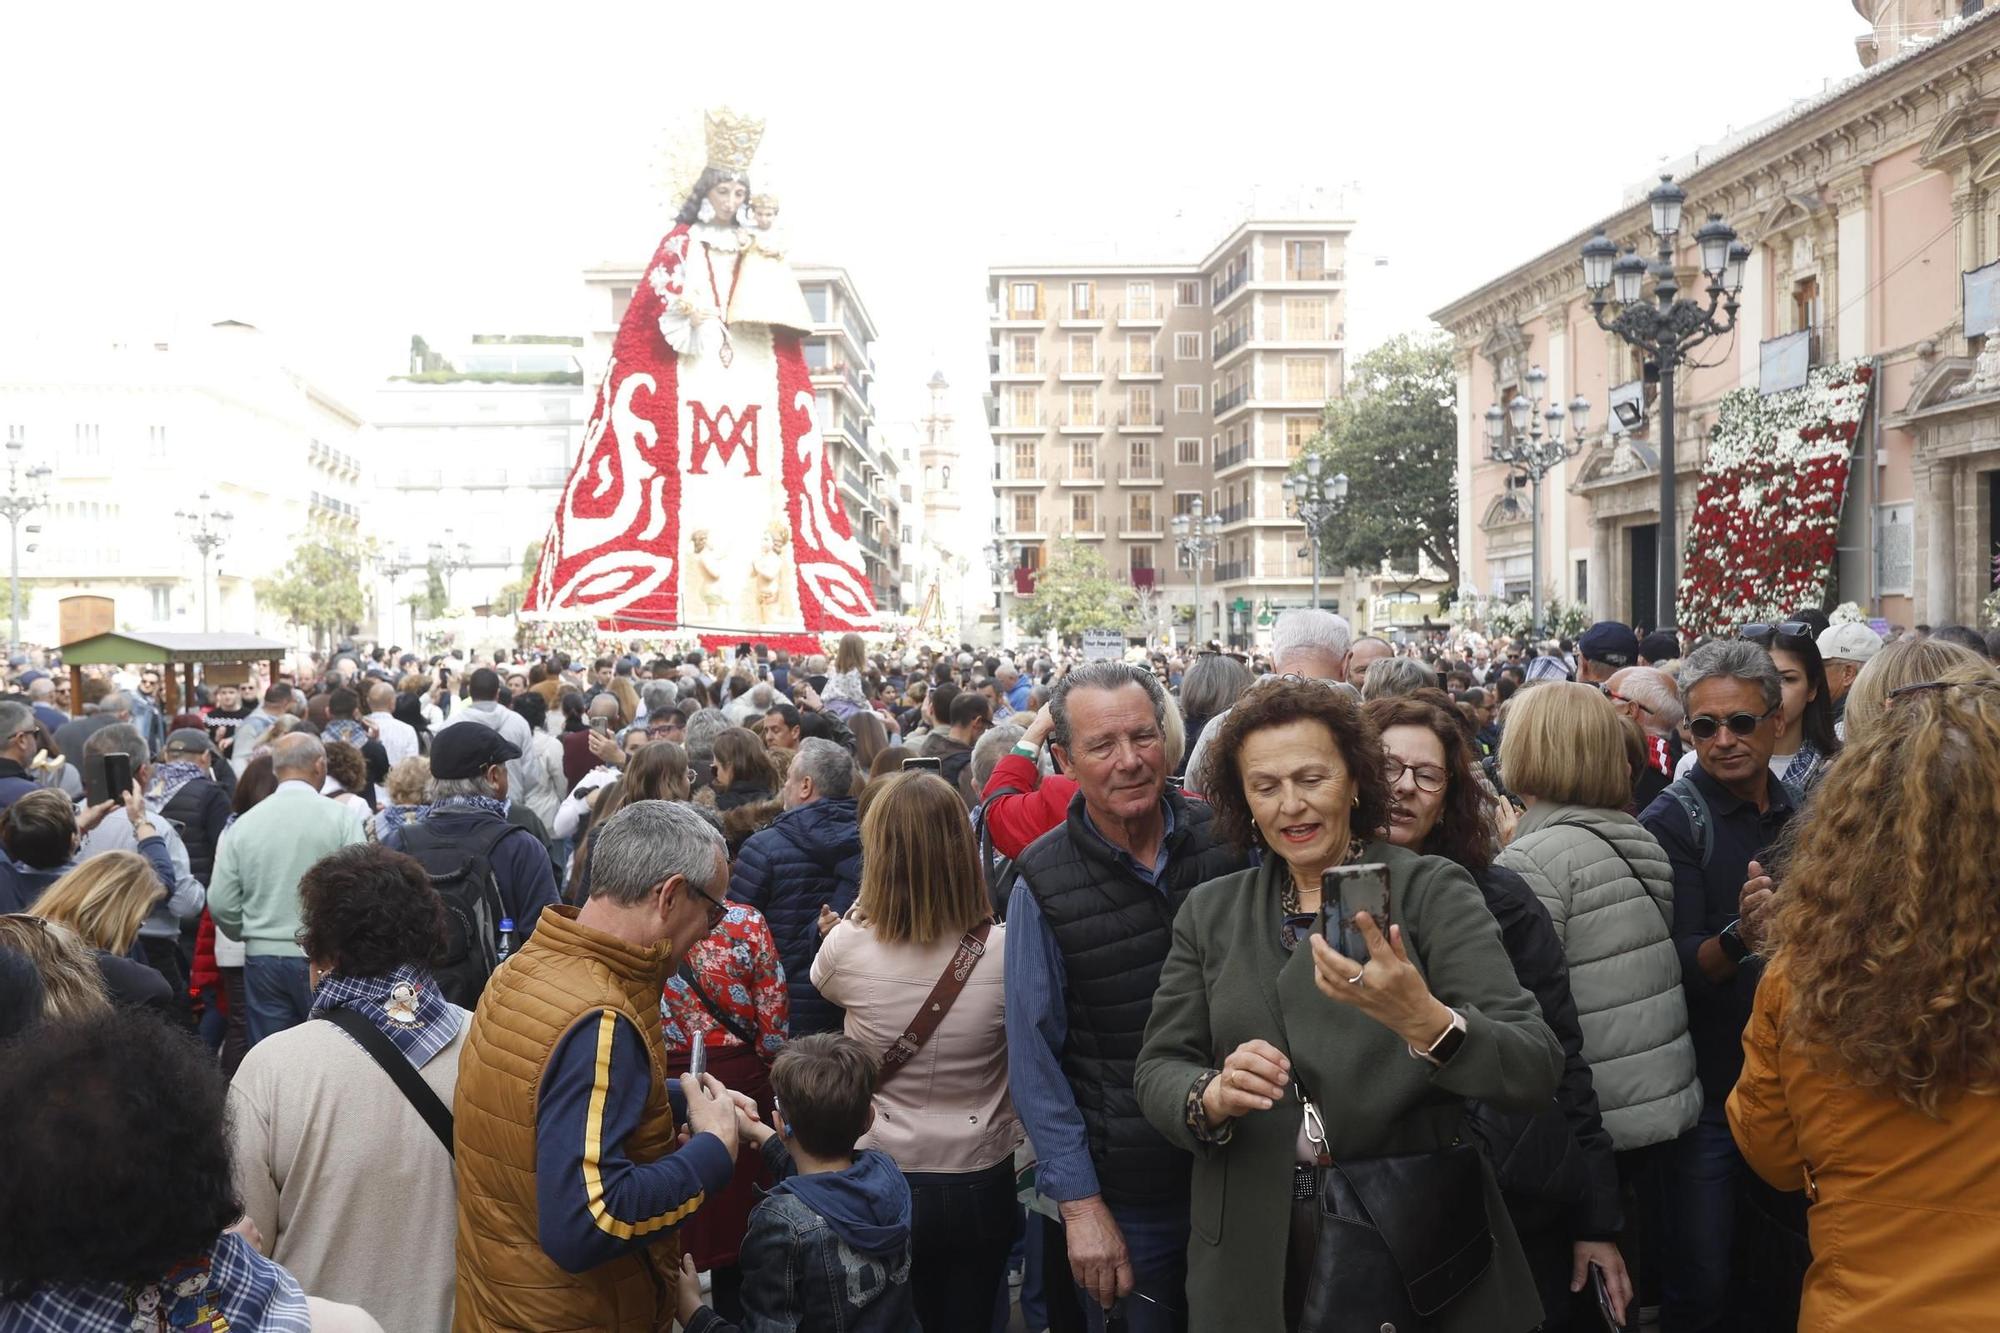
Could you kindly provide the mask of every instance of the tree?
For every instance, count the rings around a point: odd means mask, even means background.
[[[1345,505],[1323,532],[1321,555],[1323,569],[1376,568],[1385,559],[1409,565],[1421,554],[1446,573],[1451,588],[1458,584],[1455,383],[1449,338],[1405,335],[1394,338],[1358,359],[1348,395],[1328,403],[1320,432],[1306,448],[1324,459],[1324,475],[1346,473],[1349,487]]]
[[[342,635],[352,633],[364,613],[364,597],[358,572],[372,557],[371,544],[345,534],[310,535],[277,578],[257,580],[255,590],[259,601],[281,612],[288,623],[309,629],[317,646],[328,647]]]
[[[527,545],[518,577],[501,586],[496,592],[492,602],[493,609],[501,614],[512,615],[518,610],[533,579],[541,557],[542,543],[538,541]]]
[[[443,617],[448,608],[448,596],[446,583],[440,561],[436,556],[432,556],[425,565],[425,585],[422,591],[410,595],[404,601],[416,610],[416,614],[422,619],[435,620]]]
[[[1034,596],[1021,611],[1021,626],[1030,635],[1042,635],[1052,630],[1067,639],[1087,629],[1114,629],[1123,627],[1131,615],[1132,591],[1130,585],[1112,576],[1097,548],[1066,539],[1057,543],[1049,563],[1038,573]]]

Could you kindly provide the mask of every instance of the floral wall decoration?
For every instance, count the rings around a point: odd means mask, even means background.
[[[1678,601],[1678,622],[1686,632],[1713,635],[1752,621],[1774,622],[1801,608],[1822,604],[1833,582],[1839,524],[1853,444],[1866,410],[1875,368],[1866,360],[1815,368],[1801,388],[1765,396],[1748,387],[1722,398],[1684,553]]]

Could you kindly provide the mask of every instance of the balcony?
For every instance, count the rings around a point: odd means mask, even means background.
[[[1047,536],[1049,530],[1044,525],[1047,521],[1038,513],[1025,516],[1010,512],[1003,513],[999,523],[1000,534],[1006,538],[1041,538]]]
[[[1059,325],[1066,328],[1094,328],[1103,326],[1107,316],[1107,309],[1101,302],[1093,301],[1085,304],[1071,304],[1064,307],[1060,314]]]
[[[842,467],[839,474],[842,483],[854,494],[860,498],[866,499],[870,493],[860,473],[850,468]]]
[[[1163,364],[1157,357],[1149,357],[1144,359],[1130,358],[1119,363],[1116,372],[1118,378],[1122,380],[1162,380],[1164,375]]]
[[[1249,386],[1245,384],[1226,391],[1216,397],[1213,406],[1213,413],[1218,417],[1244,404],[1249,399]]]
[[[1045,303],[1038,295],[1032,306],[1017,308],[1004,303],[991,311],[993,321],[997,326],[1039,327],[1047,323],[1048,311]],[[1012,292],[1003,294],[1011,301]]]
[[[1068,433],[1102,434],[1106,424],[1102,411],[1088,414],[1066,414],[1059,427],[1060,431]]]
[[[1149,588],[1157,586],[1159,581],[1157,568],[1149,566],[1129,568],[1128,573],[1130,581],[1135,588]]]
[[[810,376],[815,379],[836,379],[846,391],[858,401],[866,403],[866,389],[863,375],[853,363],[843,358],[836,358],[818,366],[809,366]]]
[[[1251,507],[1247,501],[1223,507],[1218,514],[1221,523],[1226,526],[1243,522],[1251,516]]]
[[[1060,364],[1059,377],[1062,381],[1097,382],[1105,378],[1107,366],[1102,358],[1094,358],[1086,361],[1066,360]]]
[[[1040,412],[1024,417],[1004,413],[989,427],[994,434],[1041,434],[1047,427]]]
[[[1165,531],[1164,519],[1157,511],[1125,515],[1119,519],[1118,530],[1120,537],[1130,539],[1163,539]]]
[[[1140,302],[1128,302],[1118,315],[1118,323],[1122,326],[1157,326],[1164,322],[1168,307],[1164,300],[1156,297],[1148,301]]]
[[[1093,514],[1083,517],[1068,515],[1059,516],[1052,520],[1051,534],[1058,537],[1068,537],[1085,540],[1101,540],[1106,536],[1111,525],[1104,514]]]
[[[1118,480],[1121,485],[1152,485],[1163,484],[1164,480],[1163,471],[1157,459],[1130,460],[1121,464],[1118,470]]]
[[[1214,568],[1213,578],[1218,584],[1247,579],[1251,576],[1251,562],[1247,560],[1218,563]]]
[[[1054,479],[1061,485],[1097,485],[1102,483],[1105,479],[1101,465],[1094,461],[1080,464],[1072,460],[1067,466],[1059,468]]]
[[[1039,466],[1015,466],[1004,468],[996,466],[994,470],[993,484],[996,489],[1015,488],[1030,488],[1039,489],[1047,480]]]
[[[1014,363],[1002,366],[995,357],[996,367],[989,374],[990,379],[997,382],[1039,382],[1045,380],[1048,370],[1039,356],[1032,359],[1031,364],[1025,365]]]
[[[1227,332],[1215,339],[1213,350],[1213,358],[1218,361],[1245,345],[1250,339],[1251,327],[1248,323]]]
[[[1323,263],[1305,264],[1294,264],[1288,262],[1285,268],[1284,282],[1322,282],[1339,283],[1344,282],[1344,270],[1339,267],[1328,268]]]
[[[1133,432],[1162,431],[1165,424],[1163,414],[1155,408],[1141,412],[1120,412],[1117,417],[1117,427],[1120,431]]]
[[[1226,275],[1215,282],[1211,298],[1211,305],[1219,308],[1222,303],[1246,286],[1249,280],[1249,270],[1246,266]]]
[[[1252,443],[1246,443],[1217,451],[1215,456],[1214,469],[1217,473],[1247,461],[1253,453]]]

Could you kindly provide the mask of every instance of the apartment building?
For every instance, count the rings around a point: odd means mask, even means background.
[[[1012,570],[1003,583],[1003,625],[1012,621],[1012,603],[1033,595],[1035,577],[1056,542],[1071,539],[1098,545],[1109,567],[1141,590],[1179,640],[1198,634],[1247,644],[1275,611],[1310,602],[1311,573],[1302,526],[1287,514],[1280,484],[1303,445],[1317,433],[1322,406],[1342,385],[1345,350],[1345,253],[1351,220],[1245,221],[1196,264],[999,266],[990,269],[989,412],[999,533]],[[1221,518],[1218,549],[1199,575],[1174,542],[1171,519],[1197,507]],[[1321,598],[1333,606],[1342,589],[1328,580]]]

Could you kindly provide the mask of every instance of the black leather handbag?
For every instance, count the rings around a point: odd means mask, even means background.
[[[1292,1265],[1304,1277],[1297,1333],[1417,1333],[1434,1328],[1434,1318],[1468,1290],[1490,1265],[1494,1248],[1486,1207],[1480,1151],[1462,1140],[1440,1151],[1333,1161],[1326,1148],[1318,1111],[1301,1085],[1309,1138],[1318,1150],[1310,1197],[1295,1200],[1291,1239]]]

